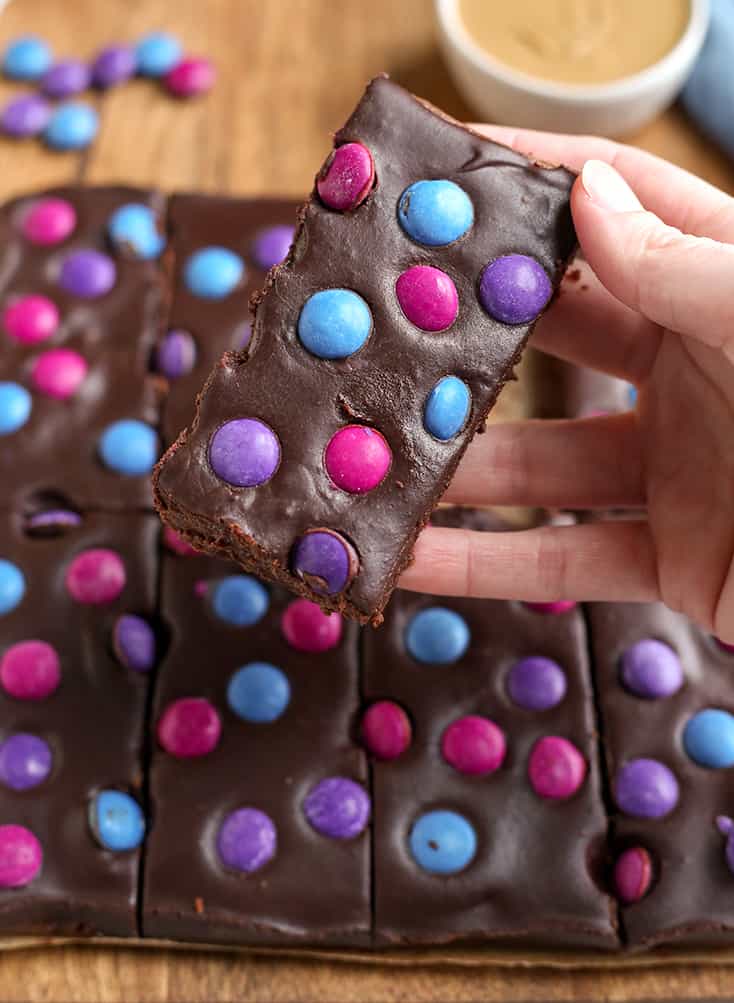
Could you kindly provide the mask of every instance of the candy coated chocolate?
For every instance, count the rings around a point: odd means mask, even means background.
[[[141,75],[156,78],[164,76],[180,62],[182,54],[181,42],[172,34],[162,31],[149,33],[139,40],[135,48],[137,70]]]
[[[408,624],[405,636],[406,649],[417,661],[432,665],[446,665],[457,661],[464,655],[471,641],[470,629],[463,617],[455,611],[444,607],[435,606],[421,610]]]
[[[375,758],[385,761],[396,759],[405,752],[411,743],[412,729],[409,717],[399,705],[391,701],[384,700],[373,703],[365,712],[361,724],[361,734],[366,748]]]
[[[375,174],[373,159],[368,149],[360,143],[352,142],[338,146],[329,156],[319,172],[316,183],[317,191],[321,201],[328,207],[341,213],[357,208],[368,196],[374,184]]]
[[[644,897],[649,890],[653,874],[652,863],[649,852],[641,847],[631,847],[620,854],[615,863],[614,870],[614,886],[619,899],[626,904],[635,903]]]
[[[36,344],[53,336],[56,332],[60,319],[56,305],[48,297],[30,294],[11,300],[4,310],[2,318],[3,327],[7,334],[25,345]]]
[[[391,462],[391,450],[384,438],[378,430],[361,425],[349,425],[336,432],[327,445],[324,457],[325,467],[330,478],[337,487],[352,494],[363,494],[375,489],[386,478]]]
[[[45,95],[54,99],[60,99],[70,97],[87,89],[91,82],[91,71],[87,63],[74,59],[66,59],[56,63],[45,72],[40,82],[41,89]]]
[[[159,719],[157,727],[158,742],[165,751],[178,758],[194,758],[207,755],[217,746],[221,732],[221,723],[218,713],[207,699],[191,697],[178,699],[169,705]]]
[[[444,331],[452,325],[456,318],[459,307],[458,295],[454,283],[450,277],[439,269],[424,265],[414,265],[399,276],[396,285],[396,295],[401,308],[408,320],[423,331],[432,332]]]
[[[311,826],[321,835],[335,839],[351,839],[360,835],[367,825],[370,815],[370,803],[369,796],[363,787],[350,778],[342,777],[330,777],[321,781],[308,793],[303,806],[304,813]]]
[[[211,591],[211,603],[214,614],[222,621],[235,627],[249,627],[261,620],[268,610],[269,602],[269,595],[265,586],[252,576],[238,574],[228,576],[215,583]]]
[[[139,803],[127,793],[117,790],[102,790],[95,796],[91,809],[91,826],[97,840],[105,849],[117,852],[123,852],[136,849],[141,845],[145,832],[145,821]]]
[[[0,888],[19,888],[28,885],[37,875],[41,868],[43,856],[41,844],[31,831],[22,826],[11,824],[0,825]]]
[[[60,285],[67,293],[85,299],[95,299],[108,293],[116,282],[116,268],[114,262],[110,257],[95,250],[83,250],[71,254],[64,259],[59,276]]]
[[[530,602],[524,603],[527,607],[535,612],[552,615],[562,614],[574,609],[577,605],[576,601],[566,600],[556,600],[545,602]]]
[[[316,529],[307,532],[296,542],[291,559],[291,566],[297,576],[307,582],[312,590],[319,595],[331,595],[343,591],[357,570],[357,560],[349,543],[333,531]]]
[[[26,35],[18,38],[10,42],[4,51],[2,61],[2,69],[5,76],[15,80],[31,81],[38,80],[46,71],[51,64],[52,56],[49,45],[36,35]]]
[[[252,254],[257,265],[263,270],[267,270],[281,263],[286,257],[293,240],[295,229],[294,225],[275,225],[260,232],[253,243]]]
[[[539,740],[532,749],[528,764],[528,773],[531,785],[539,796],[551,799],[563,799],[573,796],[583,784],[587,770],[586,762],[576,747],[566,739],[558,736],[548,736]]]
[[[117,552],[108,548],[93,548],[82,552],[73,559],[66,570],[65,581],[67,590],[73,599],[84,604],[100,605],[112,602],[119,597],[125,587],[127,576],[125,563]]]
[[[372,315],[365,300],[352,290],[331,288],[314,293],[305,303],[298,320],[298,336],[305,349],[320,359],[343,359],[352,355],[364,346],[372,330]]]
[[[269,723],[280,717],[285,711],[290,701],[291,691],[287,676],[277,667],[265,662],[253,662],[235,671],[227,685],[227,702],[230,709],[242,720],[255,723]]]
[[[123,667],[138,672],[148,672],[154,667],[156,658],[156,641],[154,632],[148,621],[144,618],[133,614],[124,614],[117,619],[113,628],[113,633],[112,637],[115,654]]]
[[[0,745],[0,783],[16,791],[32,789],[45,781],[52,768],[52,752],[47,742],[39,736],[27,733],[16,733],[6,738]]]
[[[84,520],[80,514],[71,510],[63,509],[43,509],[28,516],[25,523],[25,533],[32,537],[53,536],[64,530],[80,526]]]
[[[299,651],[317,653],[327,651],[335,647],[340,643],[343,629],[342,618],[337,614],[327,614],[316,604],[304,599],[296,599],[291,602],[284,611],[281,621],[283,636],[290,646]]]
[[[18,383],[7,381],[0,381],[0,436],[7,436],[15,433],[25,425],[31,415],[32,405],[32,398],[26,389]]]
[[[449,180],[422,180],[410,185],[401,195],[398,206],[398,219],[405,232],[418,243],[429,246],[443,246],[458,240],[470,230],[474,221],[474,209],[471,198],[458,184]]]
[[[424,414],[424,423],[427,431],[438,440],[446,442],[458,435],[466,424],[471,408],[471,397],[469,389],[463,381],[457,377],[450,375],[441,378],[432,389],[427,399]]]
[[[486,311],[493,317],[507,324],[524,324],[532,322],[547,305],[553,291],[551,280],[541,265],[531,257],[515,254],[500,257],[489,263],[482,273],[479,286],[479,298]]]
[[[110,219],[108,226],[109,238],[121,251],[146,260],[158,258],[165,247],[165,237],[159,230],[158,222],[153,211],[149,206],[138,203],[129,203],[115,210]]]
[[[679,786],[674,774],[664,763],[649,758],[640,758],[629,761],[620,768],[615,778],[614,791],[616,802],[621,811],[635,818],[660,818],[666,816],[675,809],[679,798]]]
[[[43,98],[35,94],[30,94],[11,99],[3,108],[0,114],[0,131],[9,136],[19,138],[37,135],[45,128],[51,115],[51,107]]]
[[[410,847],[412,855],[419,867],[431,874],[451,875],[460,872],[469,866],[475,857],[477,842],[475,830],[469,821],[457,812],[445,810],[437,810],[422,815],[415,823],[410,834]]]
[[[107,47],[100,51],[93,61],[91,69],[93,82],[97,88],[106,89],[126,81],[135,74],[137,67],[135,50],[129,46],[123,45],[115,45]]]
[[[222,823],[217,838],[217,851],[222,864],[227,868],[249,874],[261,870],[277,853],[277,832],[271,817],[255,808],[248,807],[239,809],[229,814]]]
[[[688,756],[698,765],[713,769],[724,769],[734,765],[734,716],[727,711],[716,708],[706,708],[693,715],[686,724],[683,734],[683,745]]]
[[[484,775],[492,773],[501,767],[506,753],[506,741],[502,730],[492,721],[477,715],[468,715],[453,722],[444,732],[441,743],[442,754],[447,763],[460,772],[470,775]]]
[[[507,679],[507,691],[513,702],[523,709],[534,711],[542,711],[554,707],[562,701],[566,693],[567,685],[566,676],[562,667],[552,660],[542,656],[529,656],[518,661],[510,669]]]
[[[197,356],[196,343],[189,332],[182,330],[172,330],[167,333],[159,344],[157,351],[157,370],[169,380],[176,380],[192,371],[196,362]]]
[[[638,696],[648,699],[664,698],[673,694],[683,685],[684,675],[679,656],[667,645],[654,639],[642,639],[623,653],[621,661],[621,679],[624,686]]]
[[[137,477],[147,474],[152,470],[158,455],[158,441],[156,431],[148,425],[135,419],[123,419],[112,424],[104,430],[99,443],[99,453],[102,461],[108,468],[124,476]]]
[[[77,221],[76,212],[73,205],[64,199],[56,198],[42,198],[30,205],[23,217],[21,227],[24,237],[32,243],[41,246],[52,246],[64,240],[74,231]]]
[[[0,561],[0,615],[4,615],[14,609],[23,598],[25,591],[25,581],[22,571],[10,561],[3,558]]]
[[[20,641],[7,648],[0,661],[0,681],[6,694],[19,700],[44,700],[58,688],[61,676],[59,656],[55,649],[45,641],[36,640]]]
[[[78,352],[68,349],[49,349],[38,356],[31,369],[31,377],[36,390],[56,400],[67,400],[75,395],[80,388],[87,374],[89,368],[87,362]]]
[[[280,462],[280,446],[277,437],[269,426],[255,418],[243,418],[233,420],[221,426],[212,437],[209,449],[209,462],[214,473],[223,481],[235,487],[254,487],[266,482],[274,475]]]
[[[53,149],[63,151],[83,149],[91,143],[97,134],[99,124],[96,111],[88,104],[81,102],[68,102],[58,106],[52,115],[43,133],[44,143]]]
[[[166,87],[173,96],[184,98],[197,96],[210,90],[216,80],[216,71],[210,60],[200,57],[187,57],[180,61],[164,77]]]

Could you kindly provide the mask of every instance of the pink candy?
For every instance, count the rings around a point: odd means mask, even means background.
[[[12,302],[5,308],[2,318],[3,327],[8,334],[23,344],[32,345],[50,338],[57,330],[60,318],[58,310],[54,303],[45,296],[37,295],[28,295],[20,297]]]
[[[32,243],[42,246],[50,246],[61,242],[72,233],[76,225],[76,213],[74,207],[67,201],[55,198],[47,198],[38,201],[32,205],[23,218],[21,228],[23,235]]]
[[[614,869],[614,882],[616,893],[622,902],[629,904],[639,901],[644,897],[648,890],[652,881],[653,871],[651,858],[649,852],[641,847],[632,847],[623,852],[617,859]]]
[[[73,559],[67,570],[65,584],[72,598],[81,603],[96,605],[112,602],[120,596],[126,584],[126,572],[124,563],[117,552],[104,548],[86,550]]]
[[[19,700],[40,701],[51,695],[57,688],[61,679],[60,661],[56,650],[48,643],[38,640],[29,640],[14,644],[6,650],[0,661],[0,683],[7,694]]]
[[[375,177],[374,162],[368,149],[359,143],[347,143],[334,150],[325,163],[317,179],[317,190],[323,204],[337,211],[346,211],[355,208],[363,202],[373,187]]]
[[[401,274],[396,283],[396,293],[401,309],[409,321],[422,330],[433,332],[442,331],[450,327],[456,318],[458,311],[458,294],[453,281],[445,272],[430,266],[417,265],[410,268]]]
[[[217,711],[209,701],[203,698],[181,698],[169,704],[158,722],[157,733],[159,744],[170,754],[178,758],[192,758],[205,755],[212,751],[218,743],[221,732],[221,722]]]
[[[171,551],[179,556],[193,556],[198,553],[182,536],[169,526],[164,526],[163,531],[163,541],[165,546]]]
[[[178,97],[190,97],[205,93],[213,86],[216,74],[213,64],[205,58],[188,57],[177,64],[165,77],[165,85],[171,94]]]
[[[714,638],[721,649],[729,653],[734,653],[734,644],[731,644],[724,642],[717,638]]]
[[[34,385],[38,391],[58,400],[65,400],[73,396],[81,385],[88,371],[87,361],[78,352],[68,349],[58,348],[46,351],[34,363],[31,374]]]
[[[412,738],[412,727],[408,714],[397,704],[386,699],[372,704],[362,717],[361,732],[365,746],[375,758],[385,761],[396,759],[409,748]]]
[[[43,854],[40,842],[30,830],[20,825],[6,824],[0,826],[0,888],[14,888],[26,886],[37,876],[42,864]]]
[[[577,602],[568,600],[559,600],[547,602],[526,602],[525,605],[534,611],[546,614],[559,614],[567,612],[576,607]]]
[[[482,775],[494,772],[502,765],[506,752],[506,742],[502,730],[491,720],[475,715],[469,715],[454,721],[444,732],[441,744],[442,754],[447,763],[463,774]]]
[[[528,765],[528,772],[531,785],[539,796],[550,799],[566,799],[576,793],[583,783],[586,775],[587,767],[585,759],[574,745],[564,738],[556,736],[547,736],[537,741],[531,752]]]
[[[284,612],[281,621],[281,629],[288,644],[299,651],[314,653],[324,652],[337,646],[341,639],[343,626],[341,617],[335,613],[326,613],[316,604],[308,600],[301,598],[290,603]]]
[[[325,451],[325,464],[328,475],[336,486],[349,493],[362,494],[374,489],[383,481],[391,465],[391,450],[383,436],[376,430],[365,426],[350,425],[341,429],[333,435]]]

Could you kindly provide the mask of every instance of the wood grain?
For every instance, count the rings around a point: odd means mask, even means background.
[[[92,149],[83,155],[49,153],[34,141],[0,142],[0,199],[39,187],[77,180],[158,185],[167,190],[197,189],[248,194],[303,194],[329,145],[329,135],[347,116],[368,77],[382,70],[461,119],[472,115],[452,86],[436,48],[430,0],[177,0],[13,0],[0,17],[0,44],[31,30],[47,37],[58,54],[85,56],[112,40],[132,40],[150,28],[167,27],[181,36],[188,50],[213,57],[220,75],[215,89],[206,99],[189,103],[175,102],[152,83],[137,81],[99,100],[102,130]],[[101,949],[90,946],[14,952],[0,955],[0,1003],[23,1001],[128,1003],[255,1001],[260,1003],[384,1001],[537,1001],[726,998],[734,997],[734,970],[716,966],[671,967],[635,972],[555,972],[536,970],[421,968],[396,971],[379,964],[364,966],[155,950]],[[734,169],[673,109],[633,140],[734,193]],[[522,408],[519,389],[510,398],[509,411]],[[19,89],[0,83],[0,101]]]

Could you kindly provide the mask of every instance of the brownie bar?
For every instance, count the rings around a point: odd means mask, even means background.
[[[158,453],[159,391],[148,367],[165,306],[165,288],[157,257],[140,257],[158,253],[165,242],[155,228],[163,223],[164,199],[156,193],[123,187],[56,189],[7,202],[0,213],[0,508],[19,508],[49,493],[78,508],[125,509],[151,507],[150,471]],[[117,220],[114,240],[110,228],[114,212],[132,204],[140,207],[132,224],[129,216]],[[140,244],[127,239],[132,225]]]
[[[154,623],[158,527],[155,515],[89,514],[81,518],[69,511],[36,513],[29,521],[4,514],[0,549],[0,932],[16,934],[133,936],[139,933],[136,913],[143,828],[143,749],[147,691],[157,649]]]
[[[383,629],[364,634],[364,697],[369,706],[361,725],[373,754],[371,767],[375,813],[375,924],[378,943],[398,945],[473,940],[548,947],[619,949],[615,904],[605,889],[606,818],[599,767],[586,632],[581,611],[571,603],[533,609],[520,603],[446,598],[398,591],[387,609]],[[506,528],[488,515],[439,509],[431,521],[486,530]]]
[[[734,854],[716,823],[734,813],[732,770],[734,763],[734,696],[732,690],[734,655],[682,616],[659,604],[590,604],[588,608],[606,757],[616,807],[611,834],[615,857],[614,878],[624,903],[620,916],[626,942],[633,950],[667,944],[693,946],[731,943],[734,927]]]
[[[162,431],[164,443],[168,446],[193,419],[196,397],[210,371],[226,350],[245,348],[251,332],[250,295],[263,285],[268,269],[282,261],[288,251],[294,232],[298,202],[284,199],[239,199],[193,194],[171,196],[168,205],[168,223],[170,234],[170,250],[173,258],[172,299],[167,331],[161,340],[156,355],[156,368],[168,381],[168,391],[163,408]],[[214,249],[233,251],[244,271],[232,291],[213,299],[201,295],[202,289],[190,272],[201,252]],[[216,277],[216,258],[210,258],[214,263],[210,280]],[[239,262],[231,258],[229,265],[236,269]],[[227,266],[227,259],[220,259],[220,269]],[[192,291],[192,280],[199,293]]]
[[[385,78],[374,79],[347,125],[336,135],[336,149],[320,173],[315,193],[303,209],[295,243],[286,263],[270,274],[264,295],[257,298],[254,334],[245,354],[226,354],[205,385],[194,424],[170,449],[155,474],[156,503],[164,520],[202,549],[225,554],[255,573],[364,623],[377,623],[401,571],[410,561],[414,540],[447,486],[467,444],[483,423],[576,246],[567,199],[574,176],[565,170],[544,168],[448,119]]]
[[[146,853],[143,931],[146,936],[225,944],[368,945],[371,931],[369,798],[365,755],[352,735],[359,700],[357,627],[277,589],[269,589],[234,566],[200,555],[163,557],[161,606],[171,643],[160,669],[151,728],[155,733],[150,780],[153,820]]]

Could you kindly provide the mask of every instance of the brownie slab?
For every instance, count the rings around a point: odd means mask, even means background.
[[[584,622],[579,608],[533,609],[520,603],[446,598],[398,591],[387,608],[384,627],[364,635],[364,699],[375,721],[370,765],[375,806],[375,940],[382,945],[431,944],[471,940],[547,947],[619,949],[615,904],[605,889],[606,818],[597,753],[594,708]],[[488,530],[500,528],[489,516],[438,509],[432,522]],[[401,713],[408,718],[402,742],[394,738]]]
[[[166,293],[160,264],[153,258],[141,258],[134,244],[122,239],[113,242],[109,229],[113,213],[132,203],[149,212],[147,241],[163,241],[153,228],[163,226],[164,198],[156,193],[126,187],[92,188],[59,188],[9,201],[0,213],[0,507],[21,507],[36,496],[52,494],[79,508],[125,509],[151,507],[150,471],[158,453],[159,387],[150,372],[150,358],[162,322]]]
[[[137,903],[144,806],[143,752],[146,702],[155,648],[151,635],[154,621],[159,526],[154,515],[87,514],[78,524],[58,512],[35,518],[31,536],[20,516],[3,514],[0,536],[0,791],[0,931],[5,934],[137,936]]]
[[[717,826],[717,818],[730,816],[734,810],[734,782],[732,778],[734,732],[733,655],[685,618],[660,604],[592,604],[588,608],[602,721],[604,746],[615,804],[611,832],[617,881],[627,899],[620,913],[626,944],[637,950],[670,943],[688,947],[730,943],[734,929],[734,874],[727,863],[727,839]]]
[[[156,503],[165,521],[205,550],[225,554],[253,572],[356,619],[376,624],[423,525],[444,491],[472,435],[479,430],[518,358],[535,320],[550,299],[576,243],[567,200],[574,177],[566,170],[540,167],[435,112],[386,78],[374,79],[347,125],[336,135],[336,148],[317,179],[317,190],[303,209],[295,243],[286,262],[270,274],[264,294],[257,298],[254,334],[245,354],[226,354],[206,383],[193,425],[169,450],[156,473]]]
[[[298,201],[282,199],[240,199],[194,194],[173,195],[168,202],[169,247],[173,262],[172,277],[172,298],[167,331],[158,346],[156,368],[167,380],[167,394],[163,408],[162,429],[164,444],[169,445],[194,417],[196,397],[210,371],[225,351],[241,349],[247,344],[251,331],[250,296],[263,285],[268,270],[283,259],[290,245],[295,226]],[[245,268],[233,291],[213,300],[192,291],[189,273],[196,255],[211,248],[231,250]]]
[[[234,566],[207,557],[164,555],[160,607],[171,641],[159,673],[152,724],[154,746],[150,778],[153,825],[147,842],[143,935],[221,944],[368,945],[371,931],[369,801],[365,753],[354,740],[353,726],[359,700],[356,627],[280,590],[270,590]]]

